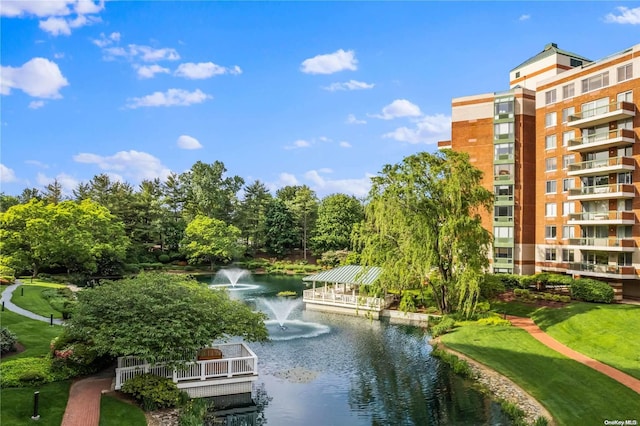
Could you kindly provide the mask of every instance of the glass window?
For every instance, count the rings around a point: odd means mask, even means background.
[[[573,189],[575,186],[575,182],[573,178],[566,178],[564,179],[563,180],[563,192],[567,192],[569,189]]]
[[[550,112],[545,115],[545,125],[546,127],[555,126],[557,123],[557,116],[556,112]]]
[[[503,176],[511,176],[513,175],[514,165],[512,164],[496,164],[498,165],[494,165],[494,174],[496,177]]]
[[[617,179],[619,184],[632,184],[633,182],[632,176],[632,172],[626,172],[624,173],[618,173],[618,179]]]
[[[555,149],[557,145],[557,139],[555,134],[553,135],[547,135],[545,138],[545,149]]]
[[[627,92],[619,93],[617,96],[617,102],[633,102],[633,95],[632,91],[625,91]]]
[[[575,213],[575,204],[572,202],[563,202],[563,216],[567,216],[570,214]]]
[[[568,168],[568,165],[572,164],[575,162],[575,158],[573,154],[563,155],[563,167],[564,169]]]
[[[545,226],[545,238],[550,239],[555,239],[556,237],[556,226],[554,225],[549,225]]]
[[[553,158],[547,158],[545,161],[545,171],[549,172],[558,170],[557,169],[557,160],[554,156]]]
[[[609,75],[608,71],[582,80],[582,94],[593,90],[596,90],[609,85]]]
[[[581,109],[582,114],[582,118],[592,117],[593,116],[609,112],[609,97],[604,97],[606,98],[601,98],[594,101],[589,102],[582,104]]]
[[[618,256],[618,266],[631,266],[633,265],[633,261],[632,254],[634,253],[626,252],[624,253],[619,253]]]
[[[562,229],[562,238],[565,239],[574,238],[575,236],[574,227],[572,226],[563,226]]]
[[[545,251],[545,260],[548,261],[556,261],[556,249],[554,248],[546,248]]]
[[[575,92],[575,87],[573,82],[562,87],[563,100],[564,99],[565,99],[573,97]]]
[[[494,238],[513,238],[513,227],[494,227]]]
[[[494,187],[495,195],[499,196],[506,195],[513,195],[513,185],[498,185]]]
[[[503,100],[495,102],[495,115],[513,114],[514,110],[514,102],[512,101],[504,101]]]
[[[494,206],[494,216],[497,217],[512,217],[513,215],[513,206]]]
[[[495,248],[494,249],[494,253],[496,258],[506,258],[511,259],[513,256],[513,248],[503,247],[497,247]]]
[[[617,229],[617,237],[620,238],[630,238],[633,236],[632,233],[632,226],[618,226]]]
[[[556,203],[546,203],[545,206],[545,216],[548,217],[556,217],[557,215],[557,207]]]
[[[553,89],[546,92],[545,93],[545,103],[546,105],[557,102],[556,101],[556,89]]]
[[[554,180],[549,180],[547,181],[546,182],[546,192],[547,194],[556,193],[557,191],[556,185],[556,181]]]
[[[620,82],[631,79],[632,77],[632,64],[630,63],[625,65],[624,65],[617,68],[617,81]]]
[[[494,139],[501,139],[511,137],[513,136],[514,128],[514,122],[508,122],[506,123],[498,123],[494,124]]]
[[[583,63],[583,61],[578,59],[572,58],[570,58],[570,66],[573,67],[577,67],[582,65]]]
[[[575,139],[575,132],[574,130],[570,130],[570,131],[563,132],[563,141],[562,145],[564,146],[568,146],[570,140]]]
[[[567,107],[569,108],[564,108],[562,111],[562,122],[565,123],[568,121],[568,117],[575,114],[575,107]]]
[[[618,121],[617,125],[618,129],[623,129],[632,130],[633,128],[633,120],[632,118],[628,118],[630,119],[622,120]]]
[[[508,143],[504,144],[495,144],[494,147],[494,154],[496,159],[508,159],[513,158],[513,152],[514,144],[512,143]]]
[[[563,249],[562,252],[562,261],[565,262],[574,262],[574,250],[568,249]]]

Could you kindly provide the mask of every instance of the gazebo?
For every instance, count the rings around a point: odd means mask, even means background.
[[[341,313],[353,315],[364,313],[378,320],[381,311],[390,305],[393,300],[393,296],[375,297],[360,292],[360,287],[373,284],[380,276],[382,269],[378,267],[365,267],[357,265],[347,265],[305,277],[303,281],[312,283],[312,288],[303,291],[303,300],[307,309]]]

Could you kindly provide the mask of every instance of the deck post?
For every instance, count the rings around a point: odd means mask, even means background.
[[[178,383],[177,370],[177,368],[174,368],[173,371],[172,376],[172,380],[174,383]]]
[[[229,359],[227,361],[228,366],[227,367],[227,377],[232,377],[233,374],[232,369],[232,361],[233,360]]]
[[[204,367],[204,363],[199,361],[196,361],[196,363],[199,367],[200,371],[200,380],[206,380],[206,368]]]

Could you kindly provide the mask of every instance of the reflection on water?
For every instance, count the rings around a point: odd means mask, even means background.
[[[291,316],[294,320],[327,325],[330,331],[317,337],[249,344],[259,358],[259,372],[258,387],[268,402],[262,405],[261,416],[256,425],[292,426],[429,425],[509,425],[508,421],[497,405],[470,387],[469,383],[454,374],[447,365],[430,356],[429,336],[422,328],[389,324],[383,321],[371,321],[363,318],[295,309]],[[304,286],[299,278],[256,276],[253,281],[261,283],[262,294],[252,293],[246,295],[250,298],[268,296],[284,290],[297,290],[300,294]],[[237,424],[254,425],[250,422]]]

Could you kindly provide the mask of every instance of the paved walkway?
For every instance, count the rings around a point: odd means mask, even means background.
[[[16,279],[16,283],[7,287],[2,293],[0,300],[0,302],[4,304],[5,309],[29,318],[36,320],[45,322],[50,323],[50,318],[41,316],[36,314],[32,312],[19,307],[11,302],[11,300],[13,293],[19,286],[23,284],[22,282]],[[59,325],[63,324],[62,320],[58,319],[54,319],[53,324]]]
[[[507,315],[507,319],[515,326],[524,329],[536,339],[548,347],[566,356],[598,371],[610,377],[640,394],[640,380],[637,379],[623,372],[603,363],[588,357],[570,348],[554,339],[537,326],[532,319]]]
[[[100,407],[102,391],[105,390],[110,391],[113,378],[109,377],[90,377],[73,382],[71,387],[67,404],[61,426],[98,426],[100,419]]]

